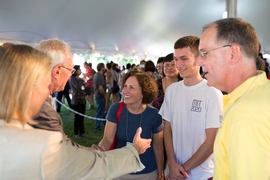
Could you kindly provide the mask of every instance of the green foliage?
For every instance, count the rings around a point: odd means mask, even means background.
[[[95,120],[92,119],[84,118],[85,133],[89,136],[87,137],[83,137],[80,139],[75,138],[74,135],[74,113],[68,110],[64,107],[62,105],[61,110],[61,112],[59,113],[62,119],[64,128],[64,131],[68,137],[77,143],[84,146],[91,147],[92,144],[98,144],[101,139],[102,139],[103,135],[103,130],[104,130],[102,122],[101,125],[102,131],[96,131],[94,130],[94,126]],[[95,117],[96,107],[90,110],[86,109],[86,115],[88,116]],[[88,107],[88,103],[87,106],[85,107]]]

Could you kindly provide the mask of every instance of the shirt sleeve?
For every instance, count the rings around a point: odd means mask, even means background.
[[[160,108],[159,113],[161,115],[162,119],[163,119],[170,122],[170,109],[171,103],[169,101],[171,92],[170,91],[171,87],[170,89],[170,85],[166,90],[166,93],[164,95],[164,100]]]
[[[43,160],[42,161],[41,168],[43,172],[43,179],[55,179],[57,176],[57,179],[66,179],[68,176],[68,179],[112,179],[128,173],[140,171],[145,168],[140,161],[139,155],[133,146],[121,148],[121,149],[103,152],[99,151],[88,151],[81,149],[75,147],[70,145],[63,141],[60,133],[52,135],[48,138],[48,142],[45,147],[42,156]]]
[[[86,68],[86,73],[87,77],[90,77],[92,74],[92,70],[90,68]]]
[[[117,103],[114,103],[110,106],[107,114],[106,119],[111,122],[116,123],[116,115],[120,107],[120,103],[119,102],[115,102]]]
[[[103,75],[99,74],[97,78],[97,82],[96,82],[98,87],[101,86],[105,85],[103,84],[105,80],[104,79]],[[102,80],[102,78],[103,78],[103,79]]]
[[[209,90],[207,101],[206,118],[206,122],[205,127],[206,129],[211,128],[217,128],[219,127],[222,120],[223,114],[222,116],[223,98],[222,92],[216,89],[212,88],[210,92]]]
[[[63,136],[63,140],[70,144],[79,148],[83,148],[84,149],[89,150],[90,148],[83,146],[80,145],[71,140],[65,133],[63,129],[63,125],[62,120],[59,114],[57,113],[49,102],[45,101],[42,106],[37,117],[34,119],[39,123],[35,124],[30,123],[28,124],[37,129],[41,129],[51,131],[57,131],[61,132]]]
[[[152,132],[154,133],[158,133],[162,131],[164,127],[164,126],[161,115],[159,113],[158,115],[157,109],[155,109],[156,113],[155,111],[156,116],[154,116],[155,120],[155,125],[153,127]]]

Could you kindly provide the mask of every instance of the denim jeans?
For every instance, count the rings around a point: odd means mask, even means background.
[[[105,112],[104,114],[105,109],[106,101],[105,97],[101,97],[103,98],[95,98],[96,104],[97,104],[96,115],[95,117],[98,118],[103,118],[104,120],[105,116]],[[100,125],[101,120],[96,120],[95,123],[95,130],[99,130],[97,131],[101,130]],[[105,126],[106,121],[103,121],[103,125]]]

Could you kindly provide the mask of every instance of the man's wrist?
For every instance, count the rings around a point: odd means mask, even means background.
[[[169,160],[167,160],[167,164],[169,167],[170,169],[172,165],[173,167],[177,162],[173,159]]]
[[[182,164],[183,169],[187,172],[189,171],[185,164]]]
[[[162,175],[157,174],[157,178],[160,179],[164,179],[165,177],[164,173],[160,174]]]

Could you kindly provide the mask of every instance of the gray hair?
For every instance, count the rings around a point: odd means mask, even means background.
[[[69,46],[66,42],[56,39],[48,39],[40,42],[35,48],[45,53],[51,57],[52,61],[52,68],[60,64],[62,65],[66,63],[65,62],[67,58],[67,51],[69,51]]]
[[[242,51],[247,57],[251,57],[255,60],[258,56],[259,48],[259,43],[257,34],[254,28],[247,22],[242,19],[238,18],[225,18],[227,19],[222,19],[212,22],[208,24],[203,27],[203,31],[212,26],[216,26],[217,31],[216,36],[216,42],[226,42],[231,44],[235,44],[239,45]]]

